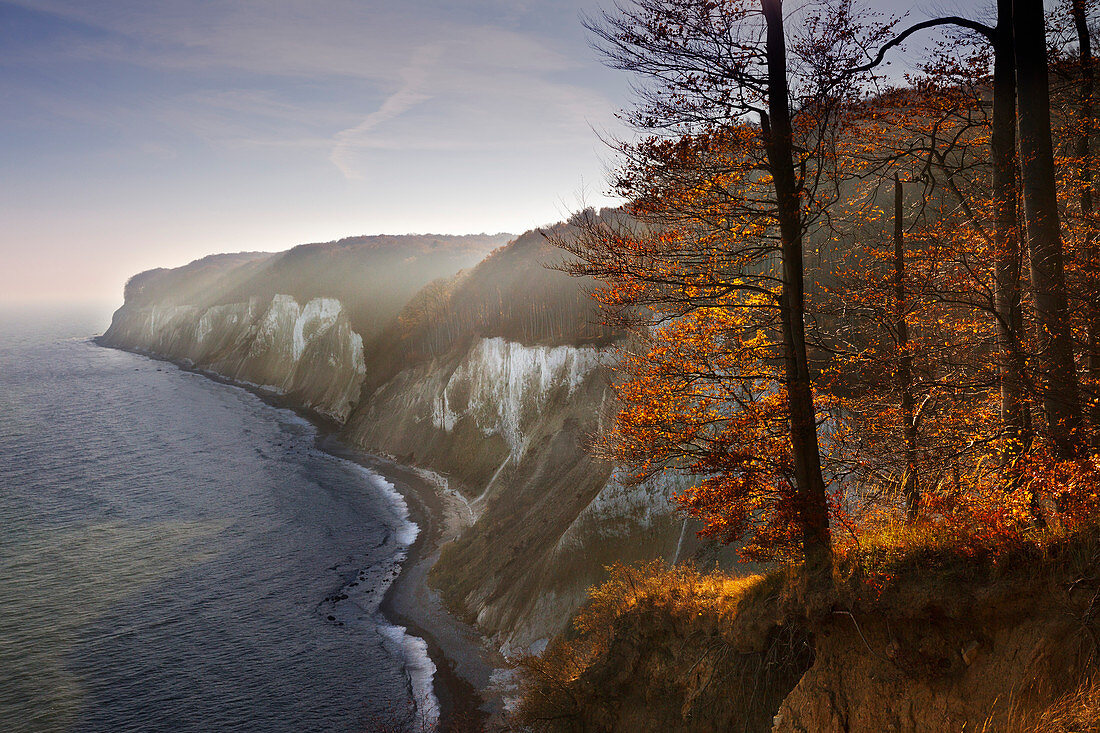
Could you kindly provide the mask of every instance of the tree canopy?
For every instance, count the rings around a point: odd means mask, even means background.
[[[998,0],[995,24],[952,16],[905,27],[850,0],[796,3],[779,0],[633,0],[586,22],[608,64],[636,76],[637,104],[625,113],[640,135],[615,145],[620,159],[611,184],[627,203],[623,216],[576,215],[571,234],[553,239],[572,255],[565,268],[603,283],[596,294],[610,323],[629,328],[634,337],[623,351],[616,388],[621,410],[599,449],[641,483],[666,470],[688,473],[696,480],[676,501],[703,523],[702,534],[740,544],[746,557],[797,559],[816,569],[827,569],[838,531],[851,538],[874,522],[943,523],[1013,539],[1037,526],[1095,519],[1100,305],[1091,155],[1095,145],[1089,3],[1077,0],[1045,17],[1037,0]],[[917,32],[946,39],[903,82],[887,83],[878,66]]]

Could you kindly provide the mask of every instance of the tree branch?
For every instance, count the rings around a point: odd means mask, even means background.
[[[873,60],[867,64],[850,69],[848,74],[856,74],[871,70],[881,63],[888,51],[904,42],[908,37],[921,30],[942,25],[953,25],[965,28],[981,34],[992,42],[995,37],[995,29],[977,21],[955,16],[948,16],[918,23],[910,27],[882,46]]]

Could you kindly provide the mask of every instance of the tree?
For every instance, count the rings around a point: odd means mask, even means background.
[[[1006,456],[1011,459],[1019,455],[1030,442],[1030,418],[1024,393],[1027,382],[1023,349],[1023,321],[1020,292],[1020,265],[1018,213],[1019,181],[1016,151],[1016,60],[1013,25],[1013,0],[997,0],[997,24],[993,27],[967,18],[948,16],[921,22],[907,28],[882,46],[873,60],[859,69],[870,69],[882,61],[888,51],[919,31],[942,26],[961,28],[976,34],[988,43],[993,53],[992,101],[993,113],[990,122],[989,155],[992,169],[993,227],[992,253],[995,263],[994,297],[998,339],[1000,382],[1001,418]]]
[[[1013,29],[1018,98],[1017,117],[1022,185],[1033,296],[1040,332],[1039,360],[1043,379],[1043,400],[1048,430],[1056,455],[1061,458],[1081,457],[1084,448],[1082,414],[1069,320],[1061,228],[1059,214],[1051,130],[1045,19],[1041,0],[1013,0]]]
[[[1087,317],[1086,332],[1086,355],[1087,373],[1092,393],[1089,415],[1093,433],[1093,447],[1100,449],[1100,395],[1096,394],[1100,387],[1100,298],[1095,297],[1100,288],[1100,254],[1097,247],[1097,236],[1093,197],[1093,174],[1092,141],[1095,124],[1093,102],[1095,73],[1090,34],[1087,21],[1087,0],[1072,0],[1070,9],[1078,44],[1079,72],[1079,130],[1076,147],[1079,181],[1079,205],[1084,230],[1082,252],[1086,274],[1084,280],[1086,292],[1085,312]]]
[[[809,316],[804,269],[805,232],[839,195],[835,145],[853,90],[851,69],[867,41],[849,2],[802,6],[795,11],[802,33],[788,37],[782,0],[762,0],[759,5],[741,0],[638,0],[588,24],[611,66],[638,74],[645,82],[631,121],[649,136],[637,143],[618,146],[625,160],[615,182],[631,213],[646,226],[632,229],[582,225],[578,240],[560,243],[577,258],[571,271],[596,276],[608,284],[601,299],[634,325],[644,350],[625,360],[618,431],[608,454],[635,467],[638,479],[669,467],[705,477],[682,503],[706,520],[708,530],[730,541],[749,524],[764,527],[755,548],[787,549],[796,540],[809,567],[828,568],[831,555],[828,494],[823,476],[812,365],[806,331]]]
[[[617,392],[623,407],[603,451],[642,481],[668,469],[693,474],[697,483],[678,497],[681,506],[704,520],[704,532],[729,542],[756,528],[745,550],[756,556],[802,556],[811,567],[827,568],[831,551],[830,504],[851,479],[903,497],[908,521],[918,521],[926,493],[933,513],[974,487],[1017,508],[1038,482],[1035,471],[1045,453],[1028,454],[1031,399],[1042,398],[1055,458],[1079,457],[1084,427],[1077,392],[1050,135],[1049,91],[1039,87],[1046,50],[1022,0],[999,0],[996,26],[954,16],[919,23],[884,42],[892,26],[867,28],[847,1],[785,8],[779,0],[639,0],[588,24],[611,65],[640,76],[638,105],[627,117],[645,136],[617,146],[623,160],[612,182],[630,216],[579,216],[576,238],[556,241],[576,257],[566,269],[604,281],[598,297],[636,336],[624,356]],[[866,96],[859,84],[887,53],[915,31],[951,25],[980,39],[969,57],[952,50],[932,57],[910,86]],[[1023,182],[1034,314],[1022,308],[1021,235],[1017,202]]]
[[[990,143],[990,155],[992,159],[992,189],[994,214],[995,298],[1000,374],[1001,416],[1010,458],[1020,455],[1030,442],[1030,417],[1024,397],[1025,363],[1022,354],[1023,317],[1021,308],[1018,203],[1018,168],[1016,154],[1016,90],[1015,53],[1011,18],[1012,0],[998,0],[998,22],[991,39],[994,52],[993,85],[993,104]]]
[[[782,0],[762,0],[766,26],[767,101],[769,114],[762,117],[762,127],[774,188],[781,245],[782,279],[779,300],[787,394],[790,416],[790,434],[796,489],[799,495],[797,503],[807,562],[818,563],[825,560],[830,548],[826,492],[821,470],[820,455],[805,332],[805,300],[803,246],[803,228],[799,184],[794,173],[792,124],[790,112]]]
[[[897,365],[896,372],[897,386],[900,398],[902,428],[905,440],[905,469],[902,488],[906,503],[907,518],[911,521],[916,520],[920,499],[920,487],[918,473],[917,425],[913,387],[913,359],[910,349],[905,271],[905,252],[903,210],[903,186],[899,177],[895,172],[894,183],[894,278],[895,330],[897,337]]]
[[[863,102],[845,137],[843,168],[858,175],[858,182],[830,212],[830,227],[839,251],[817,276],[827,282],[817,308],[821,325],[816,336],[831,352],[826,387],[832,394],[845,427],[836,461],[845,464],[850,486],[864,499],[902,495],[907,521],[917,521],[924,491],[934,492],[958,462],[978,459],[1001,434],[989,412],[996,395],[997,374],[991,367],[995,332],[991,240],[968,202],[973,184],[984,184],[982,207],[988,199],[988,130],[982,115],[973,113],[975,88],[955,80],[924,84],[923,79],[912,88],[891,90]]]

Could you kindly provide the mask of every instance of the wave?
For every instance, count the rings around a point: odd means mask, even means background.
[[[368,482],[383,498],[392,510],[396,521],[393,529],[397,542],[403,550],[407,550],[413,543],[419,535],[420,529],[418,525],[411,521],[407,502],[402,494],[396,489],[395,485],[370,468],[348,461],[365,476]]]
[[[438,725],[440,714],[440,703],[434,692],[434,679],[437,669],[429,654],[427,643],[424,639],[407,633],[406,627],[389,623],[379,612],[375,617],[377,627],[383,638],[383,645],[390,657],[400,661],[407,681],[409,691],[414,707],[413,730],[432,730]],[[388,506],[393,514],[393,535],[400,549],[396,559],[399,564],[406,560],[408,550],[419,535],[420,527],[410,519],[410,514],[405,497],[396,489],[395,485],[370,468],[346,459],[337,458],[356,468]]]
[[[428,653],[427,643],[421,638],[408,634],[405,627],[390,624],[379,618],[378,627],[383,637],[386,650],[391,656],[402,661],[415,711],[412,730],[432,730],[438,725],[440,717],[440,704],[434,693],[433,683],[436,667]]]

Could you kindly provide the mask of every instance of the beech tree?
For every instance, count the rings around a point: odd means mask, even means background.
[[[625,405],[609,455],[633,467],[638,480],[669,467],[702,476],[698,486],[680,498],[684,506],[705,519],[706,530],[731,541],[753,524],[758,530],[754,550],[785,552],[796,544],[809,567],[828,568],[831,555],[829,499],[823,474],[813,367],[805,328],[809,319],[804,268],[806,231],[840,194],[835,144],[854,90],[850,70],[874,40],[860,26],[849,1],[797,7],[798,34],[788,33],[782,0],[638,0],[587,24],[611,66],[635,73],[643,80],[631,121],[648,136],[637,143],[620,145],[624,161],[614,184],[642,226],[631,229],[583,222],[578,239],[559,243],[576,256],[572,272],[597,276],[608,285],[601,298],[631,319],[646,350],[626,359],[620,396]]]
[[[1013,0],[1013,28],[1017,83],[1017,116],[1023,201],[1025,210],[1033,298],[1038,320],[1040,341],[1039,358],[1043,379],[1043,400],[1048,429],[1057,457],[1077,458],[1083,455],[1084,427],[1069,319],[1061,227],[1059,213],[1051,129],[1046,34],[1042,0]]]
[[[992,116],[989,122],[989,152],[993,217],[993,245],[991,253],[995,264],[994,294],[999,356],[1001,416],[1005,453],[1010,459],[1019,455],[1030,442],[1030,418],[1024,393],[1027,382],[1023,344],[1023,318],[1021,304],[1018,204],[1019,196],[1019,169],[1016,152],[1017,141],[1016,100],[1017,95],[1016,64],[1013,23],[1013,0],[997,0],[997,21],[995,26],[959,16],[947,16],[921,22],[907,28],[882,46],[877,55],[865,68],[880,64],[889,51],[917,33],[931,28],[952,27],[971,32],[987,42],[993,54],[991,89],[992,93]]]
[[[843,168],[858,174],[858,182],[832,210],[829,225],[841,252],[816,275],[827,281],[819,308],[822,324],[818,337],[831,354],[825,386],[833,396],[845,427],[842,446],[852,485],[863,496],[901,494],[908,522],[917,521],[924,490],[935,492],[959,462],[981,458],[1000,437],[994,406],[998,376],[990,357],[995,347],[992,241],[981,218],[988,217],[988,127],[982,114],[973,114],[975,88],[956,79],[926,84],[923,79],[912,88],[893,90],[864,101],[845,138]],[[971,207],[972,184],[984,184],[981,199]]]
[[[1016,90],[1015,53],[1011,20],[1012,0],[998,0],[998,22],[991,39],[994,52],[992,117],[990,141],[994,219],[995,292],[1000,374],[1001,418],[1006,435],[1009,457],[1018,456],[1030,441],[1030,414],[1024,398],[1025,362],[1022,353],[1023,316],[1021,308],[1018,191],[1018,170],[1016,150]]]
[[[1020,455],[1030,443],[1030,420],[1025,390],[1038,394],[1043,404],[1047,435],[1055,455],[1064,459],[1084,456],[1086,431],[1074,355],[1063,239],[1061,230],[1051,129],[1046,37],[1042,4],[1033,0],[998,0],[996,27],[953,15],[916,24],[886,43],[866,69],[881,61],[890,49],[919,31],[938,26],[953,26],[973,32],[987,40],[993,53],[992,99],[993,103],[989,154],[992,170],[996,317],[1000,358],[1000,381],[1004,455],[1011,459]],[[1085,337],[1089,384],[1093,383],[1097,336],[1100,331],[1100,306],[1095,305],[1095,237],[1091,193],[1092,69],[1085,0],[1070,0],[1070,10],[1076,31],[1081,62],[1078,75],[1080,115],[1075,151],[1079,171],[1078,192],[1083,231],[1081,260],[1085,269],[1082,303],[1086,316]],[[1027,215],[1026,241],[1030,265],[1030,286],[1037,324],[1038,343],[1034,359],[1028,356],[1020,294],[1018,201],[1021,192]],[[1100,407],[1094,398],[1091,423],[1100,422]],[[1021,157],[1016,160],[1017,128]],[[1027,374],[1028,361],[1035,369]]]
[[[1100,252],[1097,245],[1097,226],[1093,197],[1094,176],[1092,147],[1094,129],[1096,124],[1093,105],[1095,68],[1087,14],[1089,3],[1085,0],[1071,0],[1070,9],[1078,46],[1078,91],[1079,113],[1076,151],[1078,171],[1079,207],[1083,228],[1082,257],[1085,270],[1083,281],[1085,292],[1084,307],[1086,318],[1085,352],[1091,403],[1089,414],[1092,431],[1092,447],[1100,449],[1100,296]]]

